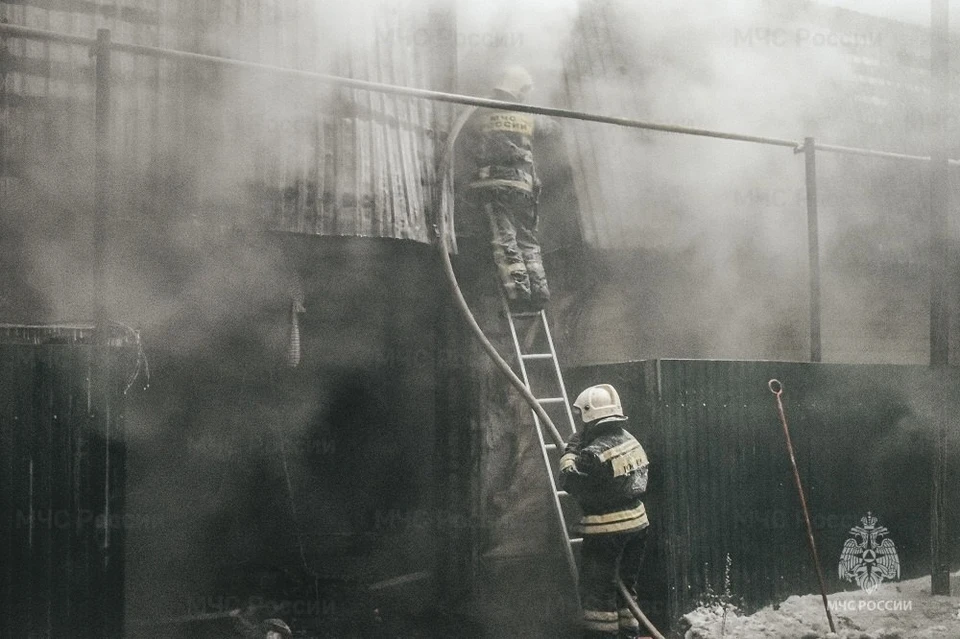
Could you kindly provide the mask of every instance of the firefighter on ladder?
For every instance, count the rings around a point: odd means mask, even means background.
[[[537,206],[541,185],[536,173],[533,150],[535,128],[551,131],[557,127],[549,120],[524,113],[482,108],[472,115],[465,128],[466,152],[471,166],[467,199],[484,215],[489,226],[494,259],[504,292],[515,310],[540,310],[550,298],[537,235],[538,217]],[[493,99],[514,102],[523,102],[532,88],[532,77],[522,67],[507,67],[493,92]]]
[[[573,406],[583,423],[583,429],[571,438],[560,460],[560,487],[576,498],[584,514],[577,529],[583,534],[580,587],[585,638],[615,637],[634,639],[640,636],[639,623],[616,588],[616,570],[632,596],[636,598],[636,586],[644,554],[649,523],[641,497],[647,488],[648,461],[642,445],[622,427],[626,421],[617,391],[610,384],[600,384],[586,389],[576,399]]]

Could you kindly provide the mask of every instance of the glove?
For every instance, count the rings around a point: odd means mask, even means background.
[[[571,438],[565,446],[564,453],[559,462],[559,469],[561,474],[571,473],[583,475],[576,467],[575,459],[579,456],[581,443],[581,433],[577,432]]]
[[[584,484],[589,478],[588,474],[581,471],[577,466],[577,460],[580,456],[579,447],[579,438],[571,440],[568,444],[563,455],[560,460],[559,465],[558,482],[562,490],[564,490],[576,496]]]

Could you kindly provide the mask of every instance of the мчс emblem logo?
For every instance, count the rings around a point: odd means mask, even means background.
[[[845,541],[839,564],[839,579],[855,582],[867,593],[874,593],[884,580],[899,579],[900,573],[900,566],[895,544],[889,537],[889,532],[886,527],[878,525],[878,519],[869,512],[860,520],[861,524],[850,529],[850,538]]]

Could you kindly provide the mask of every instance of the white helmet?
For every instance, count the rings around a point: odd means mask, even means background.
[[[599,384],[588,388],[581,393],[574,402],[573,406],[579,409],[584,423],[590,423],[603,418],[613,418],[617,421],[625,420],[618,393],[612,385],[606,384]]]
[[[511,95],[518,101],[522,101],[532,88],[533,82],[533,78],[523,67],[517,66],[509,66],[504,69],[502,76],[495,89]]]
[[[263,621],[260,625],[261,634],[268,639],[272,639],[275,637],[283,638],[288,637],[292,637],[292,631],[288,625],[281,619],[276,618],[272,618]]]

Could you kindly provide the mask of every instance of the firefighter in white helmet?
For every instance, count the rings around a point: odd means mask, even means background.
[[[541,187],[534,161],[534,137],[536,128],[556,128],[548,120],[526,113],[480,108],[471,117],[464,131],[466,155],[471,166],[467,198],[474,208],[482,210],[489,224],[493,254],[499,277],[507,297],[518,310],[539,309],[549,300],[550,294],[542,261],[541,250],[537,236],[538,216],[537,206]],[[533,79],[522,67],[512,66],[505,69],[493,92],[494,99],[512,102],[524,102],[532,89]]]
[[[618,591],[615,582],[617,566],[623,582],[634,597],[644,553],[649,523],[641,497],[647,488],[648,459],[640,443],[624,428],[626,420],[617,391],[610,384],[598,384],[583,391],[572,404],[583,423],[583,428],[569,442],[560,461],[560,486],[576,498],[584,514],[577,528],[583,537],[580,585],[585,638],[616,637],[633,639],[639,636],[639,624]]]

